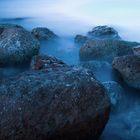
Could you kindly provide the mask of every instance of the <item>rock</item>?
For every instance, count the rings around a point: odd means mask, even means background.
[[[81,65],[84,69],[85,68],[89,69],[93,71],[96,78],[100,81],[105,81],[112,80],[113,78],[112,65],[109,63],[105,61],[84,61],[80,62],[80,67]]]
[[[126,55],[133,54],[131,47],[138,45],[140,43],[132,42],[131,42],[119,40],[105,39],[107,40],[90,40],[85,43],[80,49],[80,59],[83,60],[101,60],[105,61],[112,62],[112,61],[114,58],[114,57]]]
[[[38,56],[34,56],[31,63],[31,69],[35,70],[46,69],[50,68],[63,67],[68,67],[68,65],[66,64],[61,60],[53,56],[43,55],[36,55]]]
[[[38,39],[41,40],[49,40],[56,39],[58,36],[52,32],[52,31],[47,28],[43,27],[36,27],[38,28],[34,28],[31,33]]]
[[[67,67],[62,67],[55,69],[50,69],[50,68],[39,70],[32,70],[21,74],[13,78],[7,79],[0,81],[0,118],[1,122],[0,129],[0,139],[3,140],[57,140],[75,140],[98,139],[104,128],[107,122],[109,115],[110,109],[110,105],[108,97],[106,91],[102,85],[95,79],[93,74],[90,70]]]
[[[23,27],[19,25],[13,24],[0,24],[0,30],[2,30],[10,28],[22,28],[23,30]]]
[[[133,56],[125,56],[119,57],[114,59],[112,64],[113,68],[119,72],[123,78],[126,83],[132,87],[139,89],[140,89],[140,56],[138,55],[133,55],[135,56],[131,55]]]
[[[134,55],[140,55],[140,45],[137,46],[132,48]]]
[[[122,100],[122,95],[124,92],[123,88],[118,83],[114,81],[106,81],[108,82],[103,82],[103,84],[107,90],[108,95],[110,98],[112,106],[112,109],[116,111],[117,109],[119,112],[121,102]]]
[[[89,31],[87,35],[91,38],[94,39],[121,39],[120,36],[119,36],[117,31],[111,27],[105,26],[98,26],[94,28],[93,27],[92,31]]]
[[[98,71],[102,69],[112,68],[111,67],[111,66],[108,62],[104,61],[82,61],[81,60],[80,65],[85,68],[90,69],[93,71]]]
[[[76,35],[75,39],[75,43],[76,43],[80,45],[84,44],[89,38],[86,36],[80,35]]]
[[[23,63],[28,62],[31,60],[32,56],[36,55],[38,53],[39,49],[39,43],[30,33],[20,26],[16,25],[11,25],[4,24],[0,25],[1,34],[0,35],[0,65],[1,67],[9,65],[19,65]]]
[[[120,36],[119,36],[117,31],[111,27],[105,26],[98,26],[94,28],[93,28],[91,32],[90,30],[87,34],[87,36],[80,35],[76,35],[75,39],[75,43],[80,44],[78,45],[83,45],[85,43],[89,40],[100,40],[104,39],[103,40],[107,39],[120,40],[121,40]]]

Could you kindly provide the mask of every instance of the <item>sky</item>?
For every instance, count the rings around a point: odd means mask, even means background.
[[[79,24],[80,27],[91,26],[101,24],[113,25],[119,28],[129,28],[130,32],[136,30],[140,27],[139,22],[140,24],[140,0],[0,0],[0,16],[3,17],[13,17],[28,16],[41,17],[46,18],[50,20],[50,23],[55,22],[59,23],[64,21],[67,24],[73,24],[73,20],[77,26]]]

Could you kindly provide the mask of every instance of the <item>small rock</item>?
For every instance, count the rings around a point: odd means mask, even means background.
[[[91,38],[94,39],[121,39],[120,36],[119,36],[117,31],[111,27],[105,26],[98,26],[94,28],[93,27],[92,31],[89,31],[87,35]]]
[[[137,46],[132,48],[134,55],[140,55],[140,45]]]
[[[31,69],[34,70],[38,70],[51,68],[55,68],[55,70],[58,66],[58,68],[61,67],[68,67],[68,65],[63,62],[63,61],[53,56],[43,55],[36,55],[38,56],[34,56],[31,63]]]
[[[89,38],[86,36],[80,35],[76,35],[75,39],[75,43],[76,43],[80,45],[84,44]]]
[[[31,33],[38,39],[41,40],[49,40],[56,39],[58,36],[52,32],[52,31],[47,28],[43,27],[36,27],[38,28],[34,28]]]

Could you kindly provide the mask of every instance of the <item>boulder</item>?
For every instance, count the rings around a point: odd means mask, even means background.
[[[90,39],[86,36],[80,35],[76,35],[75,39],[75,43],[76,43],[80,45],[84,44],[87,40],[88,40]]]
[[[109,39],[101,40],[95,39],[97,40],[90,40],[85,43],[85,44],[81,46],[80,51],[80,59],[83,60],[101,60],[105,61],[112,62],[112,61],[114,58],[115,57],[120,56],[133,54],[132,47],[137,45],[140,43],[132,42],[125,41],[119,40],[115,40]]]
[[[121,40],[120,36],[119,36],[117,31],[111,27],[105,26],[99,26],[95,27],[91,30],[93,31],[89,31],[86,36],[80,35],[76,35],[75,39],[75,43],[80,44],[78,45],[83,45],[85,43],[89,40],[100,40],[104,39],[103,40],[107,39],[120,40]]]
[[[132,87],[139,89],[140,89],[140,56],[138,55],[131,55],[133,56],[129,55],[131,56],[126,56],[118,57],[114,59],[112,64],[113,68],[119,72],[123,78],[126,83]]]
[[[19,140],[75,140],[98,139],[104,129],[109,117],[110,107],[110,103],[106,91],[102,85],[95,79],[93,74],[91,71],[84,69],[68,67],[58,67],[56,68],[50,68],[38,70],[32,70],[21,74],[15,77],[8,79],[0,80],[0,109],[1,107],[0,116],[1,123],[0,128],[0,139],[3,140],[12,140],[10,139]]]
[[[47,55],[38,55],[34,56],[31,63],[31,67],[29,67],[33,70],[47,69],[50,68],[68,67],[68,65],[66,64],[61,60],[53,56]]]
[[[120,36],[119,36],[117,31],[111,27],[105,26],[98,26],[94,28],[93,27],[92,31],[89,31],[87,35],[89,35],[87,36],[93,39],[121,39]]]
[[[39,48],[40,46],[38,41],[32,36],[30,32],[26,31],[25,29],[20,26],[11,24],[3,24],[1,25],[0,26],[0,65],[1,67],[11,65],[19,65],[26,62],[29,62],[34,55],[38,54]]]
[[[34,28],[31,33],[38,39],[41,40],[49,40],[56,39],[58,36],[50,30],[48,28],[42,27],[36,27],[38,28]]]
[[[119,111],[120,109],[121,104],[120,106],[122,100],[122,96],[124,92],[124,91],[120,84],[114,81],[106,81],[108,82],[103,82],[103,84],[107,90],[108,95],[110,98],[113,112],[114,111]]]

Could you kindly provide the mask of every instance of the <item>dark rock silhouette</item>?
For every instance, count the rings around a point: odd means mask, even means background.
[[[90,40],[86,42],[82,47],[81,45],[80,52],[80,59],[83,60],[102,60],[112,62],[112,61],[114,58],[115,57],[120,56],[133,54],[132,47],[137,45],[139,44],[135,42],[131,42],[119,40],[105,39],[107,40]]]
[[[58,36],[50,30],[48,28],[42,27],[36,27],[38,28],[34,28],[31,33],[38,39],[41,40],[50,40],[58,38]]]
[[[84,69],[68,67],[61,67],[53,68],[44,68],[40,70],[32,70],[21,74],[13,78],[5,80],[0,80],[0,109],[1,107],[0,116],[1,123],[0,128],[0,140],[9,140],[13,139],[20,140],[66,140],[74,140],[72,139],[81,140],[90,139],[94,140],[98,139],[102,132],[107,122],[109,116],[110,108],[110,103],[106,91],[102,85],[95,79],[93,74],[91,71]],[[49,56],[48,60],[51,58]]]
[[[140,56],[138,55],[133,55],[135,56],[131,55],[133,56],[124,56],[116,58],[113,60],[113,64],[112,64],[114,69],[116,69],[121,75],[126,83],[132,87],[139,89],[140,89]]]
[[[11,65],[19,65],[26,62],[30,61],[32,57],[33,56],[37,54],[38,54],[39,48],[40,46],[38,41],[32,36],[30,32],[26,31],[24,28],[18,25],[10,24],[3,24],[1,25],[0,26],[0,65],[1,67]]]

